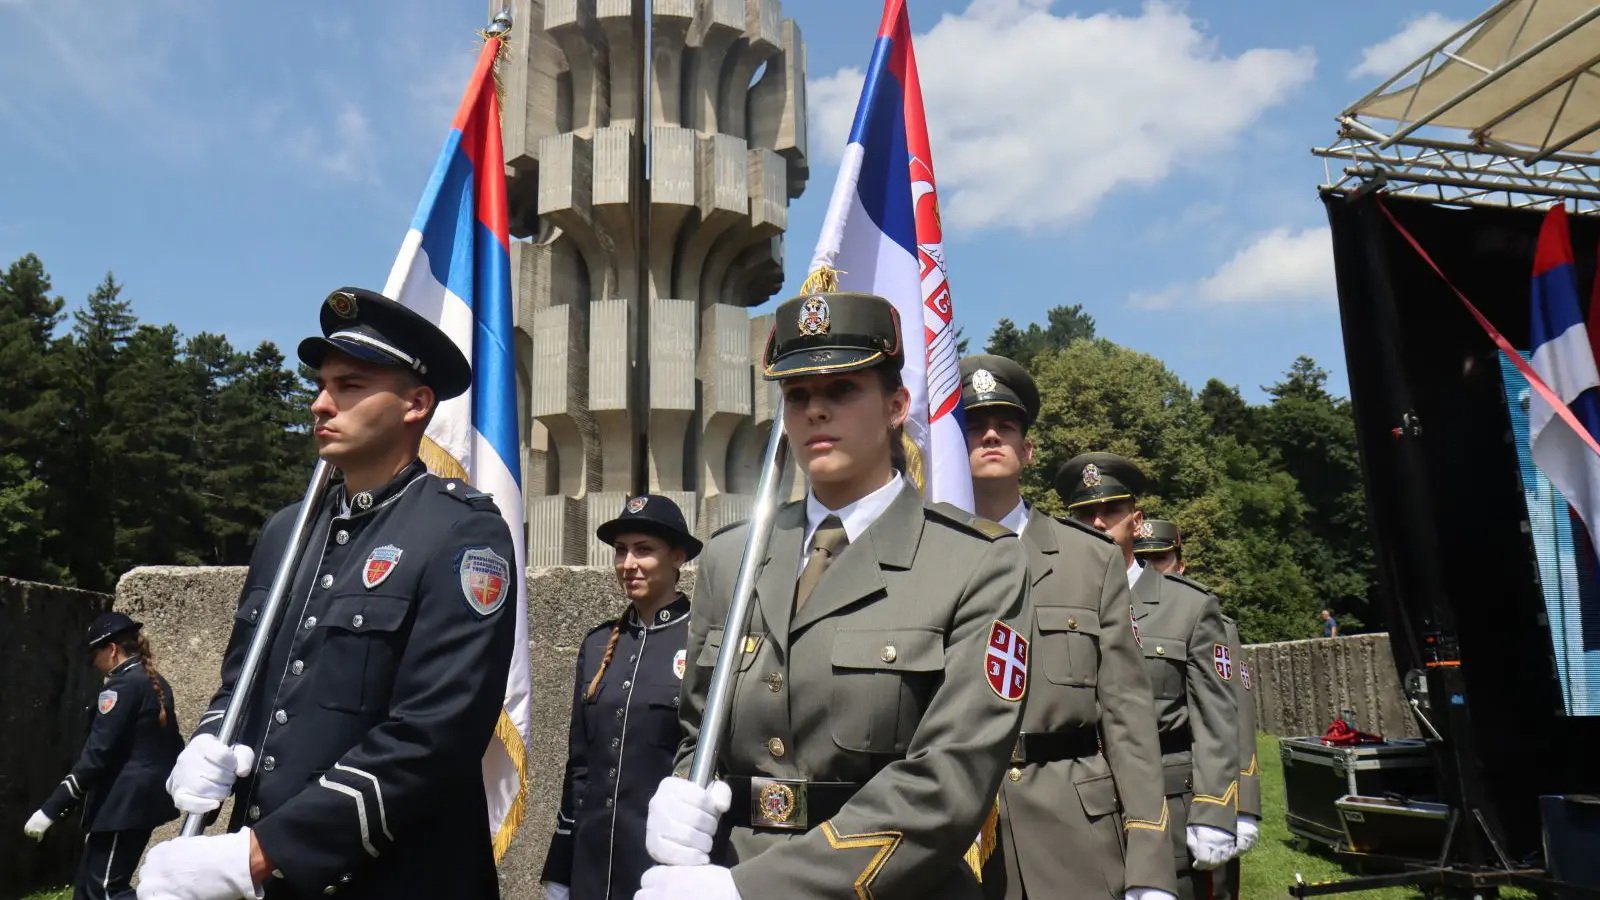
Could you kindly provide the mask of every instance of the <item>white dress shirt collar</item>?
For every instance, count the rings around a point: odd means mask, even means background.
[[[907,482],[901,474],[897,472],[884,486],[839,510],[830,510],[817,499],[814,493],[808,492],[806,503],[807,525],[802,546],[802,559],[808,556],[812,536],[823,521],[830,515],[837,516],[843,524],[848,540],[853,543],[857,541],[867,528],[882,515],[906,486]]]
[[[1019,498],[1018,505],[998,522],[1020,537],[1028,523],[1029,516],[1031,509],[1025,501]]]
[[[1127,575],[1130,588],[1138,581],[1143,571],[1143,564],[1137,560],[1128,567]]]

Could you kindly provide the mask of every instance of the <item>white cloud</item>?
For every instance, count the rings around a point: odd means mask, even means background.
[[[1258,304],[1291,305],[1330,301],[1336,293],[1330,227],[1320,226],[1295,229],[1280,227],[1258,234],[1212,274],[1192,284],[1173,286],[1157,292],[1134,294],[1131,304],[1140,308],[1164,308],[1195,303],[1212,306]]]
[[[1350,71],[1350,77],[1354,79],[1367,77],[1383,79],[1399,74],[1401,68],[1411,63],[1463,26],[1466,22],[1448,18],[1436,12],[1430,12],[1411,19],[1399,31],[1383,41],[1363,49],[1361,62]]]
[[[1152,1],[1137,15],[1051,13],[1051,0],[974,0],[964,13],[945,16],[915,43],[945,220],[969,228],[1000,225],[1027,229],[1084,219],[1116,187],[1159,183],[1177,167],[1231,146],[1267,110],[1281,103],[1309,80],[1315,67],[1314,51],[1256,48],[1228,58],[1203,32],[1201,24],[1176,6]],[[836,156],[847,140],[863,77],[860,69],[844,69],[807,85],[814,147]]]

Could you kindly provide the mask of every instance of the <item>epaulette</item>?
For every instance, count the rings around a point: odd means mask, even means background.
[[[1216,592],[1205,585],[1181,575],[1167,572],[1166,577],[1211,596],[1217,596]]]
[[[1065,517],[1055,519],[1062,524],[1070,526],[1109,543],[1116,544],[1115,538],[1108,534],[1097,529],[1090,525],[1069,517]]]
[[[923,506],[927,513],[938,520],[958,527],[963,530],[991,541],[1009,536],[1016,537],[1015,533],[1000,523],[970,514],[956,506],[945,503],[934,503]]]
[[[454,479],[443,481],[439,492],[459,501],[475,507],[486,506],[493,507],[493,494],[475,490],[465,483]]]
[[[749,519],[740,519],[714,530],[708,537],[706,542],[723,534],[748,523]]]

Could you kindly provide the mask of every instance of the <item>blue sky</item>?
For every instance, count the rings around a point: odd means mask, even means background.
[[[1315,357],[1346,388],[1325,221],[1316,193],[1324,165],[1308,149],[1333,139],[1333,116],[1457,22],[1477,14],[1486,0],[1349,0],[1338,5],[1222,0],[1169,4],[1027,0],[910,0],[944,215],[946,248],[959,321],[979,346],[1002,315],[1025,324],[1056,304],[1084,303],[1106,337],[1160,357],[1195,389],[1215,375],[1255,398],[1301,353]],[[271,339],[287,351],[314,327],[316,305],[328,290],[347,283],[381,288],[470,70],[487,5],[476,0],[350,0],[344,3],[213,4],[190,0],[0,0],[0,263],[37,252],[71,306],[113,270],[142,320],[225,334],[243,348]],[[811,181],[790,211],[787,291],[798,286],[820,223],[881,8],[869,0],[788,0],[784,14],[798,19],[808,47]]]

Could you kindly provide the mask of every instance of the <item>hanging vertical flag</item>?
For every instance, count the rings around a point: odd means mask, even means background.
[[[422,459],[436,475],[462,479],[493,496],[513,537],[518,577],[525,573],[524,503],[521,482],[507,203],[499,106],[492,70],[504,40],[484,34],[485,44],[386,284],[384,294],[428,317],[453,339],[472,363],[473,379],[469,392],[441,404],[424,439]],[[482,765],[496,859],[504,854],[523,816],[526,787],[525,758],[530,725],[530,680],[525,589],[517,591],[516,636],[502,714]]]
[[[875,294],[891,301],[899,312],[906,350],[903,376],[911,395],[911,413],[906,424],[908,470],[927,498],[974,510],[960,398],[960,377],[953,308],[944,255],[934,173],[905,0],[886,0],[882,21],[811,268],[802,292],[841,290]]]
[[[1563,205],[1553,206],[1545,216],[1536,247],[1531,290],[1530,345],[1533,369],[1567,407],[1576,421],[1561,415],[1540,391],[1530,396],[1529,421],[1531,457],[1582,520],[1592,541],[1600,534],[1600,457],[1594,450],[1595,436],[1600,434],[1600,376],[1580,303],[1566,212]],[[1587,434],[1578,433],[1574,425],[1587,430]]]

